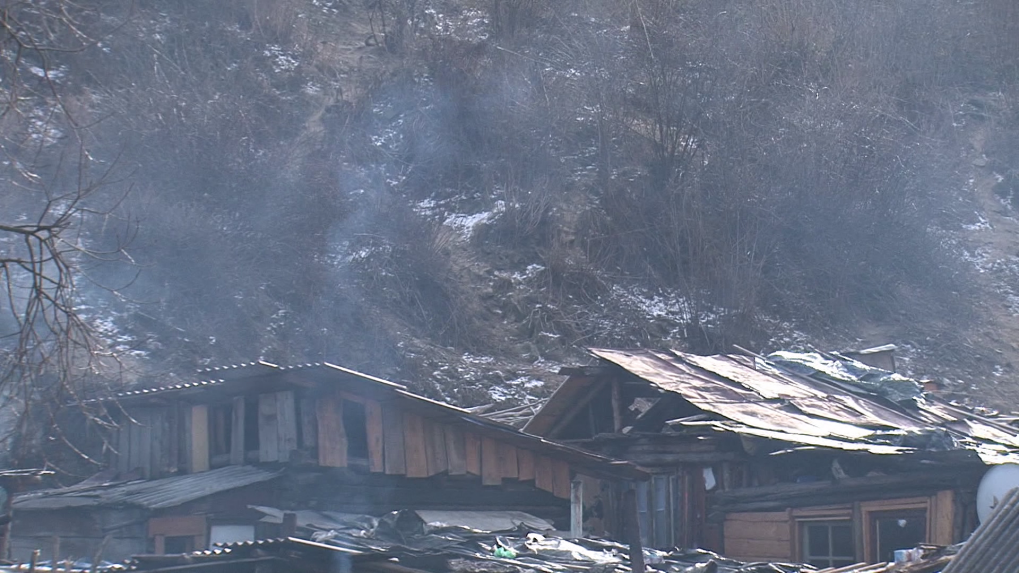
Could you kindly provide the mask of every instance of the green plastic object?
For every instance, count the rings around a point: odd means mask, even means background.
[[[497,546],[494,551],[494,556],[501,558],[507,558],[511,559],[517,557],[517,552],[513,549],[500,546]]]

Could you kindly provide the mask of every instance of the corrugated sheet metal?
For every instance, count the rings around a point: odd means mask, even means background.
[[[142,480],[44,490],[23,494],[16,497],[12,505],[16,511],[43,510],[76,507],[95,507],[134,506],[150,509],[173,507],[214,494],[270,480],[282,474],[278,471],[270,471],[250,466],[230,466],[210,471],[154,480]]]
[[[979,526],[948,566],[944,569],[942,573],[1014,573],[1019,570],[1019,489],[1012,489],[1001,501],[999,505],[987,520]]]
[[[1019,430],[931,397],[915,397],[915,403],[907,407],[865,390],[786,371],[767,362],[732,356],[699,356],[676,351],[589,349],[595,356],[612,363],[665,391],[678,395],[698,408],[717,416],[715,420],[676,423],[680,425],[708,425],[720,430],[810,446],[888,454],[908,453],[918,446],[930,450],[973,450],[988,464],[1019,461]],[[545,408],[552,408],[563,401],[554,395]]]

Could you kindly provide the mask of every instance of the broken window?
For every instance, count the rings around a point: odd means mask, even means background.
[[[643,545],[662,549],[669,549],[679,544],[682,527],[682,515],[683,493],[679,476],[672,474],[653,475],[650,481],[636,484],[636,499],[638,518]]]
[[[926,541],[927,523],[927,513],[923,510],[876,512],[871,514],[870,532],[872,536],[874,551],[873,559],[878,562],[887,561],[894,561],[894,551],[900,549],[911,549]]]
[[[225,403],[223,404],[214,404],[209,406],[209,453],[214,458],[217,456],[229,455],[231,446],[232,416],[233,408],[231,403]]]
[[[835,520],[831,521],[800,521],[800,545],[802,553],[800,557],[802,561],[819,568],[840,567],[857,563],[853,530],[853,524],[851,520]]]
[[[348,458],[368,460],[368,445],[366,412],[364,404],[349,400],[342,400],[342,420],[348,443]]]

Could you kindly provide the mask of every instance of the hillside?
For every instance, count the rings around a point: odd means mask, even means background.
[[[951,392],[1009,409],[1019,395],[1018,178],[1019,104],[1019,10],[1008,0],[979,3],[902,1],[827,3],[735,0],[694,2],[567,0],[241,0],[209,1],[84,2],[80,31],[92,39],[79,49],[16,57],[6,36],[4,68],[26,83],[32,107],[4,116],[6,170],[0,220],[35,217],[40,195],[18,192],[21,165],[35,165],[39,189],[69,185],[57,159],[87,148],[88,170],[112,173],[92,200],[105,216],[84,219],[80,240],[89,245],[123,245],[128,256],[89,264],[78,307],[129,382],[189,378],[197,368],[261,359],[285,364],[329,360],[406,383],[430,396],[464,405],[531,400],[554,388],[558,366],[587,361],[585,346],[676,347],[697,351],[837,349],[895,342],[907,374],[940,379]],[[6,2],[31,15],[34,3]]]

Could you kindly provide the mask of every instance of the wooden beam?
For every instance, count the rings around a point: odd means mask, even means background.
[[[428,477],[428,458],[426,450],[426,438],[424,432],[424,421],[419,415],[409,412],[403,412],[404,441],[406,462],[406,477],[417,478]]]
[[[384,472],[385,468],[384,457],[384,444],[383,417],[381,404],[374,400],[367,400],[364,402],[366,418],[366,428],[368,447],[369,472],[378,473]]]
[[[393,404],[385,404],[382,406],[384,455],[385,473],[389,475],[404,475],[406,471],[406,461],[402,412]]]
[[[483,485],[501,485],[502,481],[502,466],[499,455],[499,443],[493,439],[488,437],[481,437],[481,472]]]
[[[245,396],[237,396],[232,399],[231,437],[230,452],[230,463],[233,465],[243,465],[245,461]]]
[[[321,467],[347,467],[348,461],[348,441],[343,420],[342,400],[333,394],[327,394],[317,400],[316,411],[318,442],[318,462]]]
[[[208,407],[204,404],[191,406],[191,472],[194,473],[208,471],[210,467],[209,448],[208,421]]]
[[[548,433],[548,437],[554,438],[578,416],[592,401],[595,397],[603,391],[608,383],[607,379],[602,381],[594,386],[590,392],[579,399],[572,408],[565,412],[558,422],[557,421]]]
[[[534,453],[530,450],[522,449],[518,449],[517,452],[518,470],[518,474],[517,478],[521,481],[534,480],[535,478]]]
[[[294,391],[282,391],[276,393],[277,425],[278,457],[279,461],[286,462],[290,460],[290,452],[297,449],[297,423]]]
[[[448,471],[449,475],[465,475],[467,472],[465,439],[462,430],[458,427],[454,425],[446,425],[445,429],[446,455],[447,453]]]
[[[481,440],[478,435],[468,432],[464,432],[465,452],[465,462],[467,474],[482,476]]]
[[[442,424],[429,419],[423,419],[423,431],[425,443],[425,450],[427,465],[427,472],[428,476],[434,475],[448,471],[448,466],[445,442],[445,432]]]
[[[578,479],[571,482],[570,499],[570,535],[572,539],[579,539],[583,537],[583,481]]]
[[[265,393],[258,396],[259,407],[258,416],[259,451],[259,462],[276,462],[279,458],[279,447],[276,393]]]
[[[552,465],[552,461],[547,457],[540,455],[534,455],[535,481],[535,485],[537,488],[550,493],[553,493],[555,489],[554,471]]]
[[[636,500],[636,492],[632,489],[628,489],[623,494],[623,499],[622,504],[624,528],[626,533],[625,537],[629,543],[631,573],[645,573],[645,567],[639,519]]]
[[[519,472],[518,464],[517,449],[514,445],[502,442],[498,442],[499,472],[502,478],[506,478],[517,479]]]
[[[555,496],[565,499],[569,499],[572,479],[570,473],[570,467],[567,462],[553,458],[552,463],[554,486],[553,492]]]

